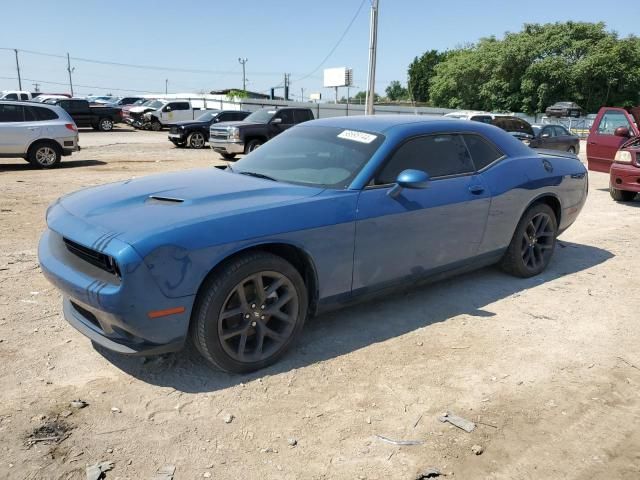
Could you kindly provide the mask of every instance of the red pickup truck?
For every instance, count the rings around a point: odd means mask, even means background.
[[[627,109],[614,107],[602,107],[599,112],[591,128],[587,141],[588,170],[610,173],[610,192],[613,199],[617,201],[631,201],[640,191],[640,106]]]

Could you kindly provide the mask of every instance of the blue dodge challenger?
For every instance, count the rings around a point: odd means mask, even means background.
[[[543,272],[552,257],[557,236],[574,222],[586,200],[588,185],[587,171],[575,155],[534,151],[499,128],[481,123],[414,116],[336,117],[308,122],[292,128],[226,169],[211,168],[151,176],[89,188],[61,198],[47,209],[47,228],[38,247],[43,274],[63,293],[65,319],[94,342],[122,354],[154,354],[181,350],[188,338],[212,365],[231,372],[248,372],[274,363],[295,342],[307,316],[394,288],[404,288],[430,277],[453,274],[496,263],[514,276],[527,277]]]

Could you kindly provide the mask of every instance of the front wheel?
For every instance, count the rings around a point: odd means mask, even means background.
[[[610,185],[609,190],[611,196],[614,201],[619,202],[629,202],[634,200],[636,193],[634,192],[616,189]]]
[[[112,130],[114,125],[112,120],[108,118],[103,118],[99,120],[98,125],[98,130],[100,131],[107,132]]]
[[[187,144],[190,148],[199,149],[204,148],[206,141],[204,135],[200,132],[194,132],[189,135],[187,142]]]
[[[150,123],[150,129],[154,131],[159,131],[162,129],[162,125],[159,121],[155,120]]]
[[[299,272],[283,258],[266,252],[257,252],[241,256],[229,263],[206,282],[197,301],[192,321],[191,336],[198,350],[213,366],[229,372],[246,373],[263,368],[277,361],[286,351],[300,334],[307,314],[308,296],[304,282]]]
[[[526,278],[539,274],[546,268],[552,256],[555,246],[558,228],[555,213],[547,204],[535,204],[526,211],[518,224],[509,246],[500,264],[503,270],[515,276]]]

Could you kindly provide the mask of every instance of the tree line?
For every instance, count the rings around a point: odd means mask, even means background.
[[[633,36],[620,38],[616,32],[607,31],[604,23],[566,22],[547,24],[525,24],[521,32],[506,33],[503,39],[492,37],[482,39],[476,43],[441,52],[430,50],[415,58],[408,68],[408,80],[406,89],[398,80],[390,83],[385,92],[389,101],[411,101],[437,107],[497,111],[513,111],[531,113],[543,112],[546,107],[558,101],[574,101],[590,112],[596,112],[601,105],[629,106],[640,105],[640,38]]]

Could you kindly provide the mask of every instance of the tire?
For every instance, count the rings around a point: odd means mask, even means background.
[[[627,191],[623,190],[616,189],[610,185],[609,190],[611,196],[614,201],[619,202],[628,202],[633,201],[636,195],[636,192]]]
[[[246,154],[250,153],[260,147],[263,143],[263,141],[259,139],[253,139],[246,145],[245,152]]]
[[[576,154],[576,150],[575,147],[571,146],[570,148],[569,146],[568,152],[574,154],[574,155]]]
[[[204,148],[206,143],[206,139],[204,135],[200,132],[195,132],[191,133],[188,137],[187,141],[187,145],[189,148],[200,149]]]
[[[103,132],[107,132],[113,130],[113,125],[114,127],[113,121],[109,118],[100,118],[98,122],[98,130]]]
[[[500,263],[500,267],[506,272],[518,277],[527,278],[541,273],[547,266],[553,254],[558,230],[556,215],[548,205],[542,203],[538,203],[531,206],[524,214],[520,220],[507,250]]]
[[[157,120],[155,120],[150,123],[150,129],[154,131],[161,131],[162,129],[162,124]]]
[[[227,160],[231,160],[235,158],[236,156],[236,154],[232,153],[220,153],[223,158]]]
[[[242,255],[226,264],[222,269],[206,281],[197,298],[191,325],[191,338],[200,354],[214,367],[231,373],[246,373],[263,368],[276,362],[298,338],[302,330],[308,309],[308,293],[300,273],[289,263],[280,257],[266,252],[256,252]],[[244,292],[244,302],[241,301],[240,291]],[[262,294],[257,294],[261,290],[257,285],[262,285]],[[260,281],[253,280],[260,275]],[[269,313],[278,311],[277,315]]]
[[[62,154],[60,146],[57,143],[49,141],[42,141],[44,142],[39,142],[30,147],[28,154],[28,161],[33,165],[39,168],[47,169],[56,167],[60,163]]]

